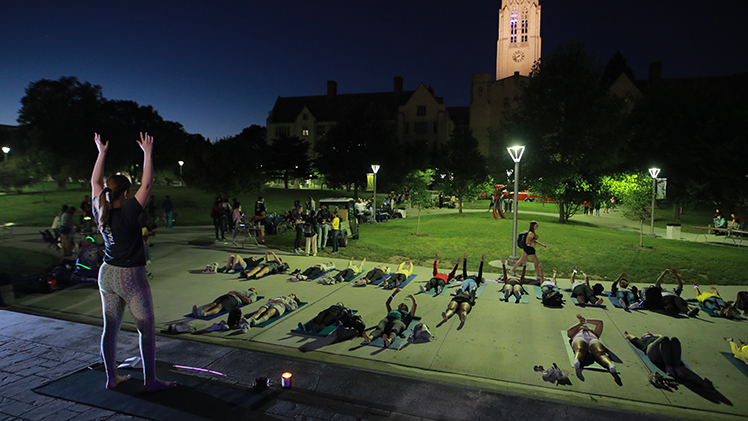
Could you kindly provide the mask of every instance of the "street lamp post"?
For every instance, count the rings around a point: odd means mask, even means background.
[[[180,181],[182,181],[183,177],[183,173],[182,169],[184,164],[184,161],[181,160],[179,161],[178,162],[180,170]]]
[[[516,242],[517,234],[518,206],[519,170],[519,165],[525,150],[525,146],[515,146],[507,148],[507,149],[511,157],[515,164],[514,175],[514,195],[513,200],[514,204],[513,209],[513,236],[512,240],[513,248],[513,253],[509,260],[515,262],[519,259],[517,256],[517,246]]]
[[[7,161],[8,157],[8,153],[10,152],[11,148],[9,147],[2,147],[2,150],[4,154],[4,160]]]
[[[651,214],[651,223],[650,236],[655,236],[654,229],[654,213],[656,196],[657,184],[657,177],[660,171],[660,168],[649,168],[649,172],[653,180],[653,191],[652,195]]]
[[[371,167],[374,174],[373,181],[374,201],[373,199],[372,212],[371,221],[376,223],[376,197],[377,177],[377,173],[381,166],[374,164]]]

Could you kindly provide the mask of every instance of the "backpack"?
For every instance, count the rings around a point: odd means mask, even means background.
[[[600,295],[604,292],[604,288],[602,284],[598,283],[594,284],[596,285],[593,285],[592,289],[595,294],[596,295]]]
[[[661,289],[655,286],[651,286],[645,290],[644,299],[644,305],[647,309],[654,310],[659,310],[664,308],[664,306]]]
[[[228,324],[229,328],[233,328],[237,326],[241,320],[242,316],[242,312],[239,308],[235,308],[230,311],[229,314],[227,321],[227,326]]]
[[[558,289],[547,289],[543,291],[541,301],[543,305],[547,306],[560,307],[563,305],[564,297]]]
[[[741,291],[737,293],[737,298],[734,304],[734,307],[739,310],[744,311],[748,311],[748,291]]]
[[[410,342],[416,342],[431,341],[437,338],[433,335],[430,331],[427,325],[423,323],[418,323],[414,328],[408,340]]]
[[[527,231],[520,233],[517,238],[517,246],[523,250],[526,246],[526,240],[528,235]]]

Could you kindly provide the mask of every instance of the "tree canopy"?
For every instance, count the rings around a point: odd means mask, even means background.
[[[458,198],[459,213],[462,213],[463,199],[477,196],[481,192],[492,190],[486,168],[486,158],[479,152],[478,140],[474,137],[470,129],[463,127],[458,127],[452,133],[442,152],[443,154],[437,170],[440,173],[436,183],[446,194],[453,195]]]

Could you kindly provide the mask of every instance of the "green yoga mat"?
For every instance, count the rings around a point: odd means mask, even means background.
[[[316,333],[313,333],[309,331],[299,329],[298,327],[290,331],[293,333],[312,336],[322,337],[326,337],[336,329],[337,324],[333,324],[325,327],[324,329]],[[358,310],[351,310],[352,314],[356,314]],[[307,322],[311,322],[312,318]]]
[[[194,371],[176,368],[172,364],[157,361],[157,374],[160,379],[179,382],[177,387],[155,393],[145,393],[142,388],[143,380],[142,369],[119,369],[119,375],[130,374],[133,378],[121,384],[114,390],[109,390],[104,387],[106,376],[102,367],[85,367],[69,375],[34,389],[36,393],[147,419],[162,421],[187,421],[210,420],[221,421],[246,418],[253,409],[262,405],[267,398],[265,394],[256,394],[243,388],[219,380],[223,377],[216,375],[214,379],[202,377],[195,377],[191,375]]]
[[[391,344],[387,349],[399,350],[407,343],[407,339],[412,333],[414,328],[420,321],[422,317],[413,317],[411,322],[408,326],[402,333],[402,337],[398,336]],[[367,344],[364,340],[360,345],[367,345],[382,348],[384,348],[384,340],[380,337]]]
[[[602,371],[607,373],[609,371],[599,364],[592,355],[589,351],[582,362],[582,367],[587,370]],[[570,365],[573,367],[575,360],[574,353],[566,330],[562,330],[561,333],[562,340],[568,356]],[[608,349],[608,354],[612,361],[617,364],[622,363],[622,361],[614,354],[612,354]],[[615,365],[619,372],[621,371],[619,365]]]
[[[309,303],[307,302],[301,302],[298,306],[296,310],[290,311],[286,311],[280,316],[271,318],[261,323],[256,324],[253,328],[263,328],[283,318],[304,306],[305,305]]]

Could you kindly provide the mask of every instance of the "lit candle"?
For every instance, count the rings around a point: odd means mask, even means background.
[[[290,372],[286,372],[282,374],[282,384],[281,384],[283,388],[289,388],[291,387],[291,383],[292,375]]]

